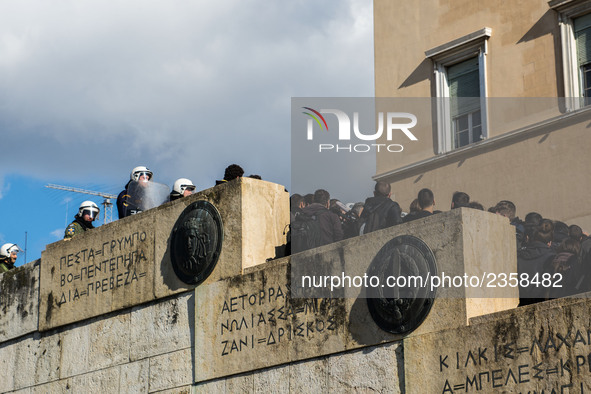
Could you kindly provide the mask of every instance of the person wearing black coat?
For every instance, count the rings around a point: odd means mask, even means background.
[[[555,251],[551,249],[550,245],[553,238],[553,223],[549,220],[543,220],[538,228],[534,233],[533,240],[520,249],[517,254],[517,260],[520,290],[520,306],[527,305],[543,301],[545,300],[548,289],[541,285],[543,273],[548,273],[548,268],[556,255]],[[523,287],[521,278],[525,273],[530,284]],[[537,285],[530,282],[535,281],[541,283]]]
[[[390,199],[391,193],[391,185],[380,181],[376,183],[374,190],[374,197],[367,198],[360,218],[362,222],[363,234],[366,234],[375,231],[393,226],[402,223],[401,209],[398,203]]]
[[[344,236],[342,226],[339,217],[328,209],[329,206],[330,196],[326,190],[320,189],[314,193],[314,203],[302,209],[302,214],[308,217],[315,217],[320,228],[320,243],[316,246],[321,246],[342,240]]]

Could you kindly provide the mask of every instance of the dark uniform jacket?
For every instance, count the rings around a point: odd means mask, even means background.
[[[428,211],[422,210],[421,211],[411,212],[404,217],[403,219],[404,223],[405,223],[418,219],[427,217],[432,215],[435,214]]]
[[[344,235],[341,223],[339,217],[335,213],[331,212],[324,206],[318,203],[314,203],[302,209],[303,214],[311,217],[316,215],[321,232],[321,237],[320,244],[324,245],[342,240]]]
[[[86,222],[76,214],[74,221],[66,228],[65,232],[64,239],[68,239],[87,230],[95,228],[91,222]]]
[[[6,272],[10,270],[15,268],[13,264],[7,260],[2,260],[4,261],[0,261],[0,273]]]
[[[537,273],[537,279],[541,284],[542,280],[542,276],[546,271],[554,258],[556,254],[548,245],[540,241],[533,241],[518,251],[517,256],[518,273],[521,280],[521,274],[527,274],[528,281],[533,281]],[[528,305],[545,300],[546,292],[546,288],[540,285],[531,284],[522,288],[520,279],[520,305]]]
[[[401,209],[398,203],[385,196],[374,196],[366,199],[360,219],[365,223],[363,233],[365,234],[402,223]]]

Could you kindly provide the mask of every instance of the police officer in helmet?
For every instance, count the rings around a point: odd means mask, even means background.
[[[196,188],[192,181],[186,178],[179,178],[174,183],[172,192],[170,194],[170,202],[180,198],[189,196],[193,193]]]
[[[15,263],[17,259],[17,256],[21,249],[16,244],[10,243],[6,243],[0,247],[0,273],[8,271],[15,268]]]
[[[90,229],[93,229],[94,227],[92,223],[97,218],[100,211],[99,207],[94,202],[90,201],[85,201],[79,206],[79,210],[75,217],[74,221],[66,228],[65,233],[64,239],[69,239]]]
[[[129,194],[129,187],[131,183],[135,181],[140,185],[144,185],[152,179],[153,173],[145,166],[137,166],[130,172],[130,179],[126,185],[124,190],[118,195],[117,204],[119,219],[141,212],[138,202]]]

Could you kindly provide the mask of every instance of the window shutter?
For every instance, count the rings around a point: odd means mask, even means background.
[[[591,62],[591,14],[590,14],[574,19],[575,40],[576,42],[578,66],[581,66]]]
[[[450,111],[452,119],[459,115],[472,112],[480,108],[480,86],[478,58],[473,58],[449,67],[447,71],[449,84],[450,106]]]

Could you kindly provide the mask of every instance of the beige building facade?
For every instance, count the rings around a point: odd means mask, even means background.
[[[448,210],[453,192],[464,191],[487,208],[502,200],[513,200],[522,219],[530,211],[591,230],[591,206],[586,200],[590,192],[588,154],[591,144],[591,106],[586,106],[591,72],[591,0],[520,1],[422,0],[413,2],[384,0],[374,0],[376,98],[392,98],[393,102],[418,100],[416,105],[417,125],[413,130],[419,141],[404,145],[404,153],[378,153],[375,179],[391,183],[395,198],[405,211],[423,186],[434,191],[437,209]]]

